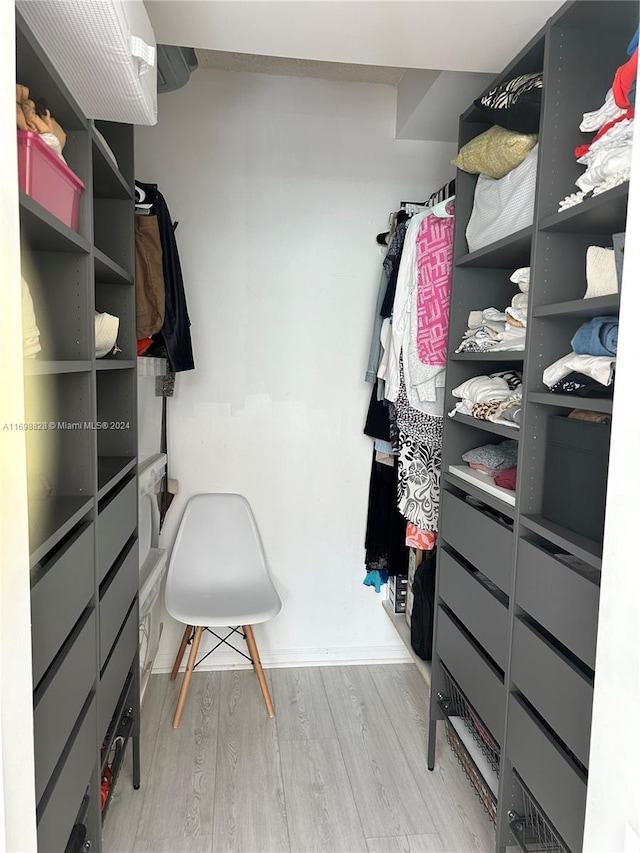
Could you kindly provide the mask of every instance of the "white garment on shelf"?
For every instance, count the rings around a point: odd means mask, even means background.
[[[510,307],[516,309],[522,310],[526,313],[528,306],[528,293],[519,292],[513,296]]]
[[[517,268],[510,277],[510,281],[518,285],[522,293],[527,293],[529,289],[530,277],[530,267]]]
[[[610,149],[604,149],[596,152],[587,170],[575,182],[580,189],[586,192],[596,187],[608,178],[616,173],[631,169],[631,144],[626,144],[621,147]]]
[[[492,347],[492,351],[521,351],[525,349],[526,341],[526,328],[517,327],[506,324],[505,330],[498,335],[498,342]]]
[[[546,368],[543,374],[543,382],[550,388],[570,373],[576,371],[592,378],[601,384],[608,386],[612,382],[616,361],[615,357],[603,356],[594,356],[578,354],[572,352],[562,357]]]
[[[452,390],[452,395],[475,403],[480,403],[499,400],[502,401],[511,395],[513,391],[503,377],[483,375],[469,379],[462,383]]]
[[[527,321],[527,313],[526,306],[524,310],[519,308],[515,308],[509,305],[506,309],[506,313],[519,323],[522,323],[522,327],[526,327]]]
[[[634,129],[634,119],[623,119],[615,124],[604,134],[598,139],[592,143],[589,149],[584,155],[577,159],[577,162],[589,166],[594,160],[598,152],[605,150],[611,150],[632,144]]]
[[[623,115],[627,110],[619,108],[615,101],[612,89],[608,89],[604,104],[598,110],[583,114],[583,120],[580,126],[580,130],[584,132],[590,132],[597,131],[609,122]]]

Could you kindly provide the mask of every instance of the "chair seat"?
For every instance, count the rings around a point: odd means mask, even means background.
[[[218,581],[210,592],[201,588],[196,591],[175,588],[166,600],[167,612],[174,618],[185,624],[206,627],[219,627],[260,624],[276,616],[280,611],[282,604],[275,588],[268,577],[261,586],[251,588],[230,585],[222,587]]]

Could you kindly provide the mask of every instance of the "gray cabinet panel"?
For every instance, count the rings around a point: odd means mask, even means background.
[[[513,532],[450,492],[444,491],[442,497],[440,536],[473,565],[482,572],[502,590],[508,594],[510,590],[513,555]]]
[[[81,723],[62,769],[46,805],[38,819],[38,853],[60,853],[65,850],[70,833],[97,758],[95,738],[96,724],[96,701],[94,696]]]
[[[595,669],[595,657],[599,599],[599,586],[527,540],[521,540],[518,545],[518,559],[516,589],[516,603],[590,667]]]
[[[116,493],[108,498],[106,504],[99,510],[97,529],[98,559],[98,579],[100,584],[111,567],[114,561],[137,526],[137,484],[134,478],[121,487]]]
[[[552,646],[547,640],[520,619],[516,619],[514,625],[512,667],[511,676],[514,683],[562,740],[584,765],[588,767],[593,694],[593,685],[580,671],[557,651]]]
[[[586,803],[586,778],[554,742],[549,735],[530,714],[517,696],[511,696],[509,702],[509,721],[507,739],[507,752],[513,767],[517,771],[565,842],[573,853],[581,853]]]
[[[508,631],[508,609],[480,583],[470,571],[446,551],[440,550],[440,595],[447,604],[478,642],[504,671],[506,667]]]
[[[96,640],[96,611],[92,611],[77,632],[74,642],[62,661],[36,702],[34,709],[34,733],[36,800],[39,801],[68,740],[82,708],[95,682]]]
[[[32,589],[31,604],[33,633],[32,642],[33,676],[34,686],[38,683],[94,594],[94,528],[92,524],[83,526],[54,558],[49,566],[43,566],[43,574]]]
[[[436,646],[439,657],[456,680],[498,744],[502,742],[505,708],[503,683],[493,669],[469,641],[444,610],[440,607],[438,615]]]
[[[138,558],[138,544],[136,539],[118,567],[107,588],[100,593],[100,668],[103,668],[126,614],[137,592],[139,579]]]
[[[138,646],[138,608],[136,603],[131,610],[118,639],[99,684],[99,735],[101,742],[106,733],[110,721],[112,717],[128,671],[131,665]]]

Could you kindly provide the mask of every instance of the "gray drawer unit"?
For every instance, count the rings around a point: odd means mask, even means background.
[[[474,575],[453,556],[444,550],[440,551],[440,596],[489,655],[504,672],[506,668],[508,631],[508,610]]]
[[[64,658],[41,691],[34,708],[34,735],[36,800],[39,801],[48,783],[89,694],[95,683],[96,637],[96,612],[92,610],[70,640],[71,644],[69,649],[65,646]]]
[[[135,529],[137,522],[137,483],[135,477],[108,498],[104,506],[100,507],[97,526],[98,564],[98,578],[100,584],[104,579],[116,558]]]
[[[42,812],[38,817],[38,853],[60,853],[65,850],[70,833],[97,758],[95,735],[96,729],[96,700],[94,695],[80,724],[71,747],[49,798]]]
[[[514,540],[512,531],[460,498],[449,492],[443,491],[441,499],[441,537],[508,595],[510,591]]]
[[[588,766],[593,695],[593,683],[567,659],[558,652],[541,634],[519,618],[514,621],[513,647],[511,676],[514,683],[560,738],[584,765]]]
[[[89,523],[82,526],[53,558],[50,563],[42,565],[42,575],[33,586],[31,596],[33,683],[37,685],[90,601],[94,593],[94,525]]]
[[[509,722],[507,738],[507,753],[513,767],[521,777],[552,824],[573,853],[581,853],[586,804],[586,778],[554,742],[551,737],[532,716],[518,697],[511,696],[509,702]]]
[[[467,697],[496,741],[500,745],[502,741],[505,711],[505,703],[503,683],[492,667],[468,640],[444,609],[439,607],[436,641],[436,647],[439,656]]]
[[[103,668],[124,619],[137,592],[139,580],[138,557],[138,543],[136,539],[132,544],[128,552],[114,569],[114,573],[108,580],[108,585],[105,589],[100,591],[100,668]]]
[[[518,545],[516,592],[516,602],[548,631],[588,665],[591,669],[595,669],[596,636],[597,632],[599,599],[599,585],[527,540],[521,540]]]
[[[138,646],[139,629],[138,620],[138,607],[135,603],[128,616],[101,678],[99,688],[99,739],[103,740],[114,712],[120,694]]]

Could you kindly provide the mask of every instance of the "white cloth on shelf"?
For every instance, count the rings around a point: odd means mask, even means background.
[[[492,351],[524,351],[526,344],[526,328],[524,328],[507,325],[504,331],[498,334],[498,342],[492,347]]]
[[[528,306],[528,294],[520,292],[513,296],[511,304],[511,308],[522,310],[526,313]]]
[[[618,292],[618,281],[615,262],[615,254],[613,249],[597,246],[588,246],[586,254],[586,272],[587,288],[584,295],[585,299],[612,294]]]
[[[626,144],[621,147],[610,149],[602,149],[596,152],[587,169],[575,182],[578,187],[585,192],[594,189],[608,178],[616,173],[631,169],[631,144]]]
[[[506,307],[506,313],[516,321],[522,324],[522,327],[526,327],[527,321],[527,313],[526,308],[524,310],[510,306]]]
[[[528,293],[530,280],[530,267],[517,268],[510,277],[510,281],[518,285],[521,292]]]
[[[543,373],[543,382],[550,388],[570,373],[576,371],[592,378],[601,384],[608,386],[612,382],[616,361],[615,357],[601,356],[594,356],[578,354],[572,352],[562,357],[546,368]]]
[[[584,132],[590,132],[597,131],[609,122],[625,114],[626,110],[618,106],[615,101],[612,89],[608,89],[603,105],[597,110],[583,114],[583,119],[580,125],[580,130]]]
[[[508,384],[503,377],[483,375],[465,381],[451,391],[452,395],[475,403],[479,403],[499,400],[500,401],[505,399],[513,393]]]
[[[599,152],[606,150],[610,150],[626,146],[632,144],[634,129],[634,119],[623,119],[615,124],[604,134],[598,139],[591,143],[588,151],[577,160],[578,163],[589,166]]]

